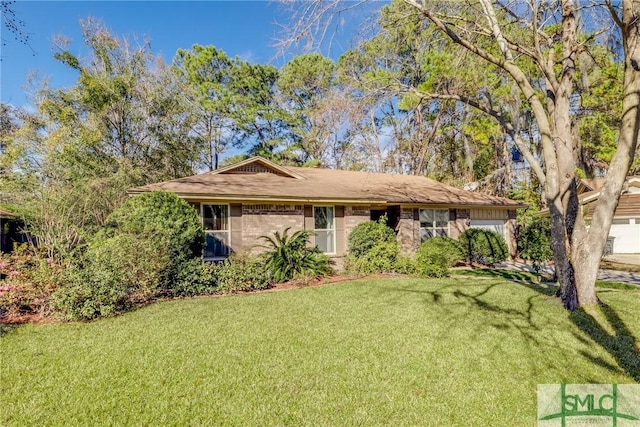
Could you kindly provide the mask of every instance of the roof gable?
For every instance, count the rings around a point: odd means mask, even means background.
[[[268,160],[258,156],[255,156],[240,162],[209,172],[209,174],[245,174],[268,173],[274,174],[283,177],[298,179],[305,179],[303,176],[289,169],[274,163]]]

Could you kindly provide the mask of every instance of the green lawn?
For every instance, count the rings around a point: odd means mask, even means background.
[[[362,280],[284,291],[162,302],[119,317],[85,324],[58,324],[5,328],[1,340],[0,425],[234,425],[351,426],[394,425],[535,425],[537,383],[627,383],[640,380],[640,289],[598,289],[607,307],[572,313],[563,310],[547,286],[518,283],[504,278],[467,276],[444,280],[390,279]]]

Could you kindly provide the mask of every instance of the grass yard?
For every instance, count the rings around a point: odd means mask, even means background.
[[[627,383],[640,381],[640,288],[599,288],[599,296],[609,306],[569,314],[552,295],[554,290],[542,285],[518,283],[523,276],[505,274],[501,277],[462,276],[444,280],[423,280],[403,278],[367,279],[284,291],[161,302],[119,317],[85,324],[51,324],[4,329],[2,339],[0,424],[4,426],[85,425],[320,425],[325,426],[424,425],[453,426],[530,425],[536,424],[536,385],[547,383]]]

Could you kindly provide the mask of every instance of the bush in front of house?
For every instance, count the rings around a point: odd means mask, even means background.
[[[217,289],[219,292],[228,293],[248,291],[265,289],[271,286],[272,280],[272,276],[269,269],[265,268],[266,262],[266,254],[255,255],[241,254],[233,255],[222,262],[214,265],[214,272],[217,282]]]
[[[218,264],[211,262],[206,262],[199,258],[195,258],[184,263],[178,273],[175,284],[173,286],[173,295],[179,297],[189,297],[203,295],[210,295],[218,292],[219,280],[219,271]]]
[[[106,238],[99,238],[90,242],[83,259],[67,267],[67,282],[52,295],[52,306],[64,320],[89,320],[100,317],[108,317],[127,310],[135,306],[146,303],[160,295],[167,294],[166,272],[170,269],[172,262],[165,247],[159,242],[129,234],[119,234]]]
[[[378,243],[362,255],[357,257],[350,254],[345,261],[345,268],[348,272],[358,274],[365,274],[388,273],[395,272],[397,268],[397,262],[400,258],[400,251],[399,244],[395,241],[384,241]]]
[[[449,269],[464,259],[464,251],[459,241],[446,237],[434,237],[427,240],[420,245],[416,254],[416,273],[421,276],[430,277],[446,277],[449,273]]]
[[[518,247],[520,257],[526,260],[532,261],[533,268],[536,272],[540,271],[542,264],[552,259],[553,253],[551,247],[551,235],[549,219],[547,218],[534,217],[528,226],[527,225],[519,236]]]
[[[117,234],[131,234],[160,243],[166,250],[169,256],[178,264],[183,261],[201,256],[205,238],[200,219],[197,212],[189,204],[172,193],[160,191],[154,191],[129,198],[108,217],[108,225]]]
[[[130,306],[128,298],[129,294],[128,290],[120,280],[119,276],[112,271],[105,269],[96,271],[88,270],[76,266],[67,272],[68,282],[56,290],[51,297],[51,307],[62,320],[90,320],[100,317],[108,317],[127,310]]]
[[[463,249],[465,259],[469,262],[485,265],[492,265],[506,260],[509,254],[507,246],[503,236],[496,232],[489,230],[478,228],[471,228],[462,233],[459,238],[459,242]]]
[[[266,242],[265,265],[270,277],[274,283],[280,283],[295,279],[297,276],[310,277],[319,277],[331,273],[331,268],[329,262],[329,258],[325,255],[316,247],[308,247],[309,239],[312,234],[311,231],[301,230],[289,235],[290,228],[286,228],[282,233],[276,232],[271,236],[260,236]]]
[[[407,275],[415,275],[417,272],[417,265],[416,261],[413,256],[410,255],[408,256],[400,254],[397,258],[395,263],[394,270],[395,273]]]
[[[386,224],[387,218],[384,216],[377,221],[370,221],[357,225],[351,232],[348,237],[348,255],[345,260],[345,268],[348,272],[358,274],[369,274],[395,272],[397,269],[397,262],[401,259],[400,254],[400,248],[396,238],[395,232]],[[405,261],[404,267],[411,269]]]
[[[366,254],[376,246],[381,243],[392,242],[396,242],[396,237],[395,233],[391,228],[387,226],[387,218],[384,216],[377,221],[370,221],[359,224],[351,231],[348,237],[348,250],[349,254],[357,258]]]
[[[108,225],[89,242],[84,256],[68,269],[68,282],[55,292],[52,298],[52,305],[64,319],[84,320],[113,315],[138,305],[147,303],[160,296],[172,296],[175,292],[173,287],[181,284],[180,275],[187,275],[192,268],[194,259],[200,260],[204,237],[199,217],[193,208],[174,194],[163,192],[152,192],[129,198],[108,217]]]

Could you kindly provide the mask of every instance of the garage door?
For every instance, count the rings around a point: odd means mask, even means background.
[[[609,236],[614,237],[613,248],[613,253],[640,253],[640,219],[632,220],[615,220],[610,229]]]
[[[505,221],[501,220],[471,220],[470,228],[478,228],[490,230],[496,232],[505,237]]]

